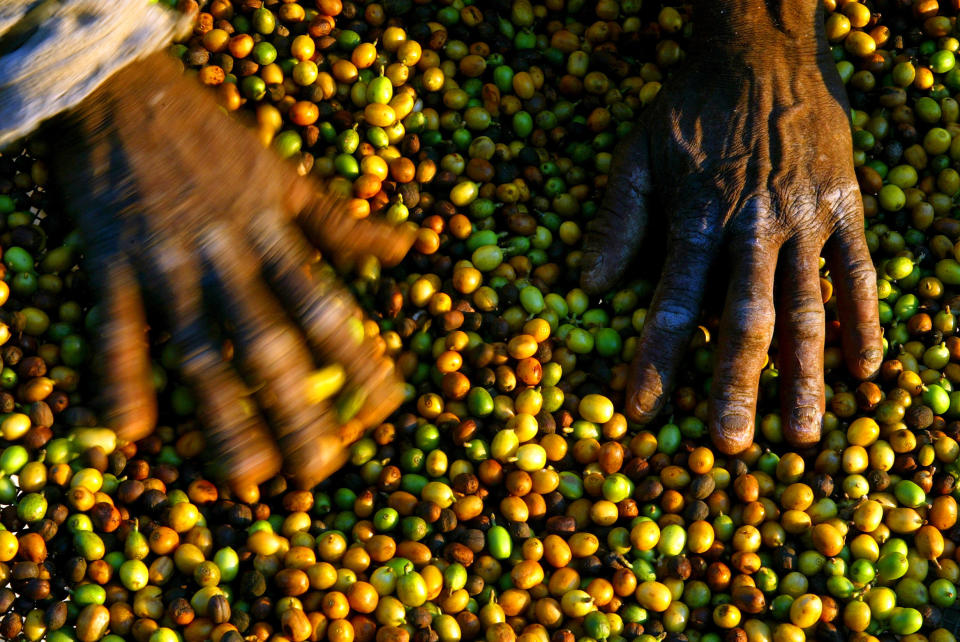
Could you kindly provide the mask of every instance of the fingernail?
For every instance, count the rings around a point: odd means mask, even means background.
[[[810,446],[818,443],[821,435],[822,414],[814,406],[799,406],[792,409],[787,424],[785,434],[787,441],[791,446],[798,447]]]
[[[640,389],[632,395],[628,407],[628,415],[630,419],[638,423],[645,424],[650,422],[656,415],[661,407],[662,396],[646,389]]]
[[[727,414],[716,419],[712,425],[712,434],[715,445],[726,455],[736,455],[747,449],[753,441],[754,423],[751,417],[745,415]]]
[[[869,348],[862,351],[858,357],[858,365],[863,376],[868,377],[874,374],[882,361],[882,351],[876,348]]]
[[[602,286],[601,280],[603,275],[601,275],[603,264],[602,256],[597,253],[585,252],[581,266],[581,287],[587,292],[592,294],[597,292]]]
[[[581,265],[582,272],[587,275],[591,275],[602,265],[602,259],[601,255],[587,249],[584,253]]]

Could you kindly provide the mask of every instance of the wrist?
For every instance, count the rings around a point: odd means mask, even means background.
[[[758,65],[768,66],[777,59],[789,60],[791,65],[821,62],[831,54],[823,26],[822,5],[821,0],[694,0],[694,41],[693,52],[710,56],[716,65],[719,58],[751,67]]]

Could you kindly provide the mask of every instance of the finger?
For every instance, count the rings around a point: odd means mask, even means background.
[[[785,422],[785,435],[791,446],[800,447],[815,445],[820,439],[822,416],[825,408],[823,376],[823,359],[825,328],[825,317],[819,281],[819,252],[795,240],[786,245],[781,251],[778,282],[779,289],[776,320],[779,343],[779,360],[782,412]]]
[[[369,338],[358,339],[356,331],[361,313],[351,295],[332,279],[304,269],[301,257],[308,255],[307,243],[298,229],[284,222],[276,213],[264,212],[257,216],[256,228],[258,232],[250,240],[253,250],[260,258],[262,267],[275,292],[304,333],[311,348],[321,363],[336,363],[344,367],[348,382],[365,390],[365,403],[355,418],[362,427],[380,423],[399,406],[403,397],[403,384],[391,361],[383,356],[377,344]],[[347,429],[344,433],[344,442],[350,443],[360,436]]]
[[[315,366],[301,336],[289,321],[278,303],[262,282],[253,254],[231,227],[215,223],[200,235],[200,248],[218,288],[225,317],[231,322],[241,367],[249,382],[258,388],[257,399],[269,417],[284,457],[284,466],[303,487],[311,487],[336,470],[346,459],[346,452],[340,443],[336,413],[329,403],[308,404],[306,395],[308,378]]]
[[[843,330],[842,339],[847,366],[852,375],[861,379],[868,379],[876,375],[883,358],[882,333],[879,321],[876,281],[876,273],[863,232],[863,216],[859,198],[855,198],[858,215],[849,217],[849,224],[839,229],[827,243],[826,254],[833,278],[840,320]]]
[[[224,359],[210,335],[201,300],[200,270],[196,260],[178,248],[168,245],[148,251],[143,258],[144,271],[154,290],[169,301],[168,313],[172,339],[182,353],[181,372],[198,400],[198,415],[206,430],[206,438],[218,456],[218,465],[236,487],[248,487],[265,481],[280,472],[280,454],[243,381]]]
[[[647,223],[647,202],[651,187],[647,140],[643,133],[637,133],[624,140],[617,148],[607,187],[597,216],[588,223],[584,244],[581,283],[582,288],[591,294],[600,294],[610,289],[631,263],[643,239]]]
[[[104,420],[123,440],[135,441],[148,436],[156,424],[157,412],[155,391],[153,387],[148,344],[147,326],[140,291],[133,269],[123,257],[115,256],[90,266],[92,274],[97,274],[96,286],[104,312],[98,340],[102,362],[102,402],[105,408]]]
[[[773,285],[777,254],[776,248],[752,234],[731,242],[731,260],[733,264],[718,340],[714,377],[711,384],[711,433],[717,448],[729,456],[741,452],[752,443],[759,377],[774,330]]]
[[[684,354],[698,319],[709,269],[716,255],[720,237],[719,231],[697,230],[691,226],[683,231],[684,236],[671,242],[668,257],[645,323],[636,355],[631,365],[627,389],[626,414],[634,421],[645,423],[653,419],[665,400],[673,384],[678,366]]]
[[[98,350],[95,361],[101,372],[100,402],[104,408],[103,420],[123,439],[134,441],[149,435],[155,426],[157,415],[156,394],[153,387],[146,318],[137,277],[121,237],[122,217],[132,204],[130,178],[116,168],[125,166],[117,147],[111,144],[90,145],[79,142],[104,116],[101,103],[93,101],[86,119],[54,134],[58,137],[58,153],[52,155],[52,171],[63,189],[49,190],[77,223],[87,245],[85,266],[104,312],[97,340]]]
[[[407,254],[416,237],[416,233],[410,226],[404,225],[395,226],[383,221],[371,219],[357,219],[350,214],[346,201],[327,191],[315,195],[309,204],[299,213],[298,220],[311,242],[326,253],[339,257],[353,258],[369,254],[376,256],[386,265],[395,265]]]

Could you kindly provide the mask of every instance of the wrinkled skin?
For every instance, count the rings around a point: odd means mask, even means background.
[[[151,384],[143,294],[160,303],[167,326],[182,355],[182,371],[198,398],[198,410],[226,474],[241,488],[263,481],[284,468],[308,488],[333,472],[346,460],[346,445],[360,436],[364,427],[381,422],[402,400],[402,382],[373,339],[356,340],[347,327],[361,313],[349,295],[335,281],[308,269],[316,247],[342,261],[372,252],[388,263],[398,262],[413,242],[411,231],[350,217],[340,201],[321,193],[318,185],[299,176],[292,164],[263,149],[254,133],[219,111],[211,95],[163,52],[120,71],[58,125],[52,178],[87,242],[87,265],[105,312],[101,335],[106,418],[123,439],[136,440],[150,433],[156,420],[156,403]],[[331,361],[346,367],[348,383],[366,390],[366,403],[354,419],[342,426],[331,403],[308,404],[305,383],[310,372]],[[211,335],[209,308],[216,309],[237,351],[231,361]]]
[[[845,92],[826,45],[818,3],[801,0],[769,13],[761,0],[737,0],[697,5],[694,19],[703,49],[691,52],[682,74],[668,82],[642,118],[637,134],[621,145],[599,216],[588,227],[581,285],[592,293],[608,292],[635,257],[651,217],[668,218],[668,252],[661,279],[648,314],[628,380],[626,414],[635,421],[648,423],[666,401],[698,317],[709,276],[723,275],[729,282],[717,343],[710,403],[710,430],[716,446],[726,454],[737,454],[752,444],[759,376],[776,330],[785,437],[795,447],[811,446],[819,440],[824,409],[823,364],[825,320],[818,270],[821,250],[829,263],[837,298],[847,367],[855,377],[870,378],[883,359],[874,270],[865,241],[862,205],[852,162],[852,145]]]

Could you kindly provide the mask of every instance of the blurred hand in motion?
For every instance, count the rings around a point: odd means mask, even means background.
[[[823,365],[825,318],[819,279],[819,256],[824,250],[836,290],[847,367],[854,376],[866,379],[874,374],[883,359],[874,270],[865,240],[862,204],[854,172],[847,99],[824,37],[819,2],[771,3],[758,0],[727,0],[696,5],[695,23],[702,50],[691,52],[686,68],[667,84],[641,118],[636,134],[621,145],[599,216],[588,225],[582,286],[593,294],[607,292],[635,258],[651,216],[665,215],[669,232],[667,259],[629,372],[626,413],[633,421],[648,423],[666,401],[699,313],[710,269],[729,278],[710,393],[711,434],[717,447],[726,454],[738,454],[752,443],[759,376],[776,327],[785,437],[793,447],[810,446],[819,440],[824,407]]]
[[[316,279],[307,266],[317,248],[341,261],[371,253],[389,265],[400,260],[414,241],[411,231],[378,222],[353,219],[336,199],[320,194],[320,186],[298,175],[293,165],[264,149],[253,132],[220,112],[211,94],[185,75],[168,55],[162,52],[116,73],[62,122],[51,175],[87,242],[87,265],[106,315],[101,335],[107,422],[127,441],[147,436],[156,422],[156,403],[151,381],[142,293],[161,303],[172,338],[182,355],[182,372],[198,397],[198,413],[225,471],[237,487],[262,482],[284,468],[304,487],[312,486],[335,471],[347,459],[347,445],[361,436],[364,427],[383,421],[402,400],[402,383],[391,362],[370,338],[359,339],[355,331],[360,311],[348,293],[330,279]],[[311,402],[308,383],[318,364],[341,364],[358,411],[346,420],[329,401]],[[236,349],[235,364],[227,361],[212,338],[206,310],[219,309]],[[205,303],[201,290],[215,292]]]

